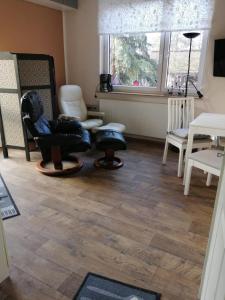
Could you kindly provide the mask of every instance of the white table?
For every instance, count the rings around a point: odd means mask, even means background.
[[[192,151],[192,147],[194,135],[197,134],[202,134],[214,136],[218,136],[225,137],[225,114],[205,113],[201,113],[195,120],[190,123],[189,131],[187,148],[186,153],[186,159],[184,177],[184,182],[185,180],[187,164],[187,160],[190,155]]]

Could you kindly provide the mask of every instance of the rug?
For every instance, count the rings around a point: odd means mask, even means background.
[[[158,300],[162,297],[160,294],[155,292],[143,289],[133,286],[114,280],[92,273],[88,273],[77,293],[72,300]]]
[[[2,177],[0,175],[0,211],[2,219],[4,220],[20,215],[19,211],[10,194],[6,186]]]

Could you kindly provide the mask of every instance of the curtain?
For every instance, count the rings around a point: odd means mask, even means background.
[[[152,32],[198,30],[210,29],[211,25],[214,5],[214,0],[98,0],[98,6],[99,34],[113,34],[136,33]]]

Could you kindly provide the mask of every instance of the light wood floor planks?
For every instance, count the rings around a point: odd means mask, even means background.
[[[194,170],[190,197],[183,197],[182,180],[176,177],[177,153],[170,152],[168,166],[161,166],[163,145],[155,143],[129,140],[129,150],[119,154],[125,161],[125,166],[117,171],[95,170],[92,164],[94,159],[101,155],[95,151],[82,155],[86,163],[82,171],[74,176],[66,178],[52,178],[39,174],[35,169],[35,163],[40,156],[37,152],[32,154],[32,162],[25,162],[23,151],[11,150],[9,160],[0,159],[1,173],[5,180],[11,193],[22,215],[4,222],[11,263],[11,279],[6,280],[0,287],[0,300],[68,300],[72,298],[87,272],[95,272],[118,280],[162,293],[162,300],[196,300],[197,296],[216,191],[216,181],[210,189],[205,187],[206,175]]]

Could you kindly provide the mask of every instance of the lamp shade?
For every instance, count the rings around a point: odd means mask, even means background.
[[[189,32],[187,33],[182,34],[187,38],[191,39],[195,38],[201,34],[198,32]]]

